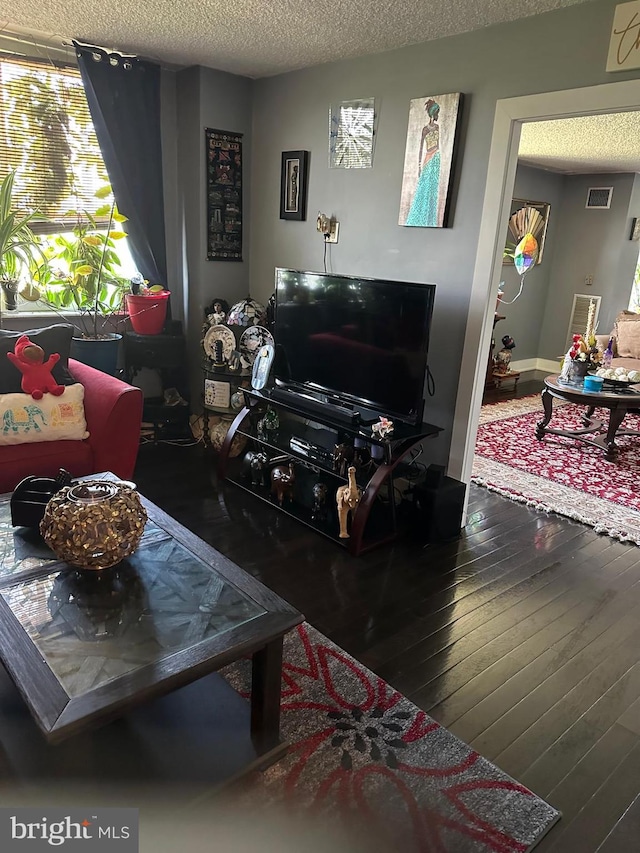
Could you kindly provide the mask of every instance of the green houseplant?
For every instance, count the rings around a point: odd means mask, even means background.
[[[80,334],[83,338],[99,339],[109,333],[104,331],[109,321],[121,311],[124,294],[129,290],[129,282],[119,274],[120,259],[115,251],[115,242],[127,236],[125,232],[113,225],[126,222],[126,217],[119,213],[114,198],[92,214],[87,211],[70,213],[76,219],[68,234],[59,234],[46,247],[47,267],[42,278],[44,282],[43,297],[47,303],[62,311],[71,310],[78,313]],[[111,195],[111,187],[107,185],[96,193],[97,197],[103,199]],[[106,228],[100,227],[99,218],[108,215]]]
[[[37,216],[36,212],[23,214],[14,209],[13,200],[13,192],[15,173],[11,170],[0,183],[0,283],[4,296],[5,307],[9,310],[15,310],[17,306],[17,297],[21,283],[27,274],[36,275],[38,270],[42,272],[46,266],[38,238],[31,229],[30,224]]]
[[[127,219],[119,213],[114,198],[92,214],[86,211],[72,213],[76,220],[69,232],[57,235],[45,248],[46,267],[40,279],[44,281],[42,298],[59,312],[72,311],[77,314],[76,325],[79,333],[72,344],[72,355],[107,372],[115,372],[118,344],[122,336],[115,331],[124,318],[123,313],[124,294],[129,291],[129,281],[119,274],[120,260],[115,248],[115,242],[127,236],[118,226]],[[107,185],[96,193],[97,197],[103,199],[111,195],[111,187]],[[99,218],[108,215],[106,228],[101,227]]]

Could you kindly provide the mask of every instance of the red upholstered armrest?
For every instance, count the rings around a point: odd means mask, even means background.
[[[93,450],[95,473],[108,470],[125,479],[129,479],[133,474],[139,446],[143,399],[141,390],[77,361],[69,359],[69,368],[74,378],[85,387],[84,406],[89,434],[88,442]]]

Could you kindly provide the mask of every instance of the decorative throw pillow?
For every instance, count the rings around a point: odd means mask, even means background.
[[[45,360],[54,352],[60,353],[60,361],[53,367],[52,374],[59,385],[71,385],[76,381],[71,374],[68,367],[68,362],[71,343],[75,328],[70,324],[56,324],[44,328],[25,331],[0,330],[0,394],[20,393],[22,376],[19,370],[12,364],[6,356],[7,352],[13,352],[17,340],[23,335],[27,335],[33,343],[41,347],[44,351]]]
[[[617,355],[620,357],[631,358],[640,358],[640,314],[628,312],[623,312],[616,318],[615,331]]]
[[[78,383],[66,387],[64,393],[57,397],[47,394],[41,399],[36,401],[29,395],[21,393],[0,394],[0,446],[26,443],[65,440],[81,440],[88,437],[83,401],[84,397],[84,386]]]

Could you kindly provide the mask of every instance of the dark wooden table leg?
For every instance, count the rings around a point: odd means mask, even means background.
[[[546,387],[542,392],[541,396],[544,412],[544,418],[536,424],[536,439],[541,440],[545,433],[545,429],[549,422],[552,416],[553,397]]]
[[[251,734],[254,745],[259,754],[266,752],[278,746],[280,742],[280,717],[283,640],[281,636],[253,654],[252,662],[251,723]]]
[[[618,429],[622,423],[626,414],[626,409],[611,409],[606,437],[606,445],[605,458],[609,461],[613,461],[618,451],[615,441],[615,436]]]

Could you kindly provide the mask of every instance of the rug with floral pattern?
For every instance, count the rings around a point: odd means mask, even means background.
[[[572,439],[548,434],[540,441],[535,436],[535,428],[543,413],[539,394],[483,406],[476,443],[472,479],[475,483],[538,509],[557,513],[592,526],[596,532],[640,544],[640,437],[618,435],[615,439],[620,451],[613,462],[607,461],[601,449]],[[575,429],[581,426],[580,419],[585,407],[554,402],[551,427]],[[640,416],[628,413],[621,428],[640,431]],[[607,422],[609,412],[596,410],[596,416]]]
[[[282,734],[290,746],[284,759],[241,783],[240,797],[245,797],[252,810],[278,806],[298,815],[306,812],[322,820],[339,823],[348,831],[364,827],[379,849],[417,853],[525,853],[535,845],[559,818],[557,811],[478,754],[307,623],[285,636],[282,688]],[[248,660],[224,669],[223,674],[238,692],[247,695],[251,672]]]

